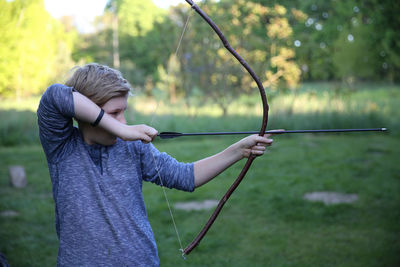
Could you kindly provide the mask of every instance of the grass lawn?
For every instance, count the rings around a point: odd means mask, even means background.
[[[245,179],[228,202],[214,225],[198,247],[183,261],[180,256],[179,247],[161,188],[147,183],[143,188],[149,216],[157,242],[162,266],[400,266],[400,164],[400,138],[395,134],[368,133],[363,134],[276,136],[274,145],[264,157],[256,159]],[[8,259],[11,266],[55,266],[57,251],[57,240],[54,224],[54,209],[48,172],[44,155],[39,144],[30,146],[0,147],[0,211],[11,210],[18,212],[18,217],[0,217],[0,250]],[[218,151],[238,139],[217,137],[215,138],[170,140],[155,142],[158,148],[169,153],[182,161],[193,161]],[[237,176],[244,161],[232,167],[213,181],[192,193],[179,192],[175,190],[167,190],[168,197],[172,205],[177,202],[219,199]],[[191,242],[203,226],[212,211],[185,211],[173,209],[175,218],[184,246]],[[351,204],[326,205],[318,202],[310,202],[303,199],[303,194],[315,191],[330,191],[357,194],[359,199]],[[23,189],[14,189],[8,186],[8,165],[25,165],[29,185]]]
[[[336,92],[330,83],[304,84],[296,95],[268,94],[271,108],[268,128],[303,129],[389,127],[390,133],[310,135],[283,135],[274,137],[275,142],[264,157],[256,159],[243,182],[225,206],[217,220],[199,246],[184,261],[180,256],[179,245],[161,188],[147,183],[143,187],[149,218],[155,234],[162,266],[400,266],[400,136],[399,111],[400,89],[399,85],[362,85],[354,91]],[[39,98],[31,98],[20,102],[4,101],[0,102],[0,214],[5,211],[17,212],[17,216],[0,216],[0,252],[6,256],[11,266],[55,266],[58,242],[54,222],[54,206],[46,161],[39,143],[35,112]],[[182,103],[170,105],[156,103],[142,96],[131,98],[127,116],[129,123],[149,123],[160,131],[225,131],[256,130],[259,126],[260,111],[259,95],[243,96],[232,104],[227,117],[222,117],[218,107],[208,104],[202,107],[187,107]],[[157,147],[182,161],[191,162],[219,151],[236,141],[239,137],[188,138],[154,142]],[[212,200],[219,200],[240,172],[244,161],[232,167],[208,184],[192,193],[166,190],[172,206],[177,202]],[[184,247],[190,243],[208,219],[213,211],[185,211],[172,208]],[[350,204],[325,205],[319,202],[310,202],[303,199],[304,194],[322,191],[357,194],[359,200]],[[28,178],[28,186],[22,190],[9,187],[8,170],[9,165],[24,165]]]

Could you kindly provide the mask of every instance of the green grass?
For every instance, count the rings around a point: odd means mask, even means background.
[[[363,84],[358,86],[356,91],[337,91],[332,83],[303,84],[296,95],[267,93],[270,102],[269,129],[307,129],[330,128],[367,128],[388,127],[392,133],[400,135],[400,124],[397,120],[400,116],[400,111],[397,107],[400,100],[400,85]],[[244,95],[231,104],[226,118],[221,116],[222,112],[215,104],[207,103],[202,106],[192,107],[187,107],[183,101],[174,104],[148,99],[140,95],[131,98],[127,118],[128,122],[149,124],[161,131],[191,132],[198,131],[228,131],[257,130],[260,126],[260,120],[262,111],[258,94]],[[0,102],[0,146],[11,146],[27,144],[39,144],[36,111],[40,98],[36,97],[19,101],[5,100]]]
[[[387,136],[377,135],[363,136],[359,135],[347,136],[343,135],[322,137],[307,135],[299,138],[276,137],[276,143],[265,157],[258,159],[243,183],[227,205],[221,216],[197,249],[188,258],[192,266],[203,266],[211,261],[213,266],[392,266],[396,266],[400,261],[398,254],[400,250],[400,228],[397,223],[400,218],[400,169],[395,163],[399,157],[399,139]],[[219,199],[239,172],[241,166],[236,166],[216,180],[191,195],[184,194],[178,199],[173,198],[178,193],[169,193],[174,201],[212,199]],[[171,227],[167,233],[164,226],[169,225],[166,210],[165,217],[161,222],[150,210],[150,217],[156,236],[170,236],[167,240],[159,240],[161,260],[168,266],[180,266],[180,258],[171,259],[171,255],[177,254],[176,249],[177,245]],[[358,194],[360,199],[356,204],[328,206],[318,203],[305,202],[302,197],[305,193],[313,191],[332,191]],[[204,224],[211,212],[191,212],[175,211],[176,220],[180,223],[184,244],[188,244]],[[194,146],[201,151],[201,147],[209,146],[212,151],[216,141],[205,140]],[[182,150],[189,149],[194,144],[184,142],[178,147]],[[161,197],[156,201],[163,203]],[[146,189],[153,193],[153,188]],[[156,205],[152,201],[150,206]]]
[[[143,189],[151,223],[157,240],[162,266],[372,266],[398,266],[400,246],[400,167],[397,162],[400,157],[400,139],[394,136],[385,134],[327,135],[326,136],[306,135],[298,137],[276,136],[274,145],[265,156],[256,160],[245,179],[227,204],[213,227],[199,246],[184,261],[180,258],[179,245],[173,229],[161,188],[146,183]],[[54,210],[46,162],[39,146],[0,148],[0,210],[15,210],[21,215],[11,218],[0,217],[0,251],[5,254],[12,266],[54,266],[57,253],[57,240],[54,228]],[[156,146],[183,161],[193,161],[218,151],[237,139],[220,137],[208,139],[187,139],[156,142]],[[191,194],[167,189],[170,202],[219,199],[236,177],[244,162],[229,169],[213,181]],[[183,244],[187,245],[196,235],[210,215],[211,211],[189,211],[173,210]],[[359,199],[356,203],[327,206],[320,203],[307,202],[301,198],[305,193],[313,191],[330,191],[358,194]],[[29,185],[24,189],[13,189],[8,186],[7,165],[23,164],[27,170]]]
[[[51,185],[44,153],[42,151],[41,146],[34,146],[13,148],[0,148],[0,211],[11,210],[19,212],[19,216],[15,217],[0,217],[0,250],[8,258],[11,266],[55,266],[58,241],[56,235],[54,219],[54,204],[51,191]],[[28,187],[21,189],[12,188],[9,186],[8,167],[12,165],[23,165],[26,171],[28,180]]]
[[[309,135],[311,134],[274,136],[275,142],[264,157],[256,159],[247,176],[228,202],[214,225],[198,247],[183,261],[180,256],[179,246],[161,188],[145,183],[143,189],[150,219],[158,245],[162,266],[400,266],[400,139],[399,108],[400,86],[365,84],[353,91],[341,91],[331,83],[304,84],[296,96],[268,94],[271,106],[269,128],[304,129],[374,127],[389,127],[390,133]],[[35,114],[38,98],[18,102],[2,101],[0,105],[0,211],[13,210],[20,214],[15,217],[0,217],[0,250],[8,259],[11,266],[55,266],[57,254],[57,239],[54,222],[54,206],[46,160],[39,143]],[[141,96],[131,99],[127,117],[130,123],[147,123],[162,131],[183,131],[255,130],[259,128],[260,113],[259,96],[255,94],[242,97],[232,104],[227,117],[220,117],[221,111],[214,104],[190,109],[181,103],[170,105],[157,104]],[[155,146],[182,161],[191,162],[219,151],[236,141],[239,137],[188,138],[155,142]],[[232,167],[208,184],[192,193],[166,190],[171,204],[184,201],[219,200],[241,170],[244,161]],[[212,211],[199,211],[187,212],[173,209],[183,246],[188,245],[201,229]],[[359,200],[352,204],[326,205],[303,200],[303,194],[314,191],[329,191],[358,194]],[[8,180],[9,165],[24,165],[28,176],[28,186],[23,189],[10,188]]]

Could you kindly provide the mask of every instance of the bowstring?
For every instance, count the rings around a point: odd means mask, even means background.
[[[157,165],[157,161],[153,151],[150,147],[151,156],[152,154],[153,161],[157,174],[159,182],[163,192],[164,197],[166,201],[167,205],[173,225],[179,244],[180,248],[179,250],[183,253],[184,248],[183,250],[183,248],[181,239],[176,223],[172,210],[161,176],[159,166]],[[187,17],[186,21],[178,42],[177,47],[174,54],[174,57],[176,60],[178,52],[183,39],[183,37],[186,31],[188,23],[192,14],[193,9],[190,9],[191,11]],[[151,120],[149,126],[152,126],[154,122],[159,105],[161,100],[158,100],[155,108],[152,115],[151,116]],[[167,69],[167,77],[169,76],[170,70],[170,64]]]

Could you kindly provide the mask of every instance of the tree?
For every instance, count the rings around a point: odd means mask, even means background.
[[[295,48],[297,61],[303,69],[303,79],[312,80],[332,80],[336,79],[347,80],[365,79],[372,80],[387,78],[391,80],[396,80],[400,61],[400,34],[398,30],[400,26],[400,20],[398,15],[400,7],[396,1],[392,0],[387,1],[369,0],[360,1],[314,0],[291,1],[287,0],[281,0],[281,4],[288,8],[295,7],[307,15],[307,19],[302,23],[293,24],[294,37],[297,43]],[[272,0],[262,0],[258,2],[269,3]]]
[[[213,20],[216,24],[221,26],[223,32],[230,43],[266,82],[265,85],[275,88],[295,88],[299,80],[300,71],[294,60],[294,52],[287,43],[291,40],[292,33],[285,7],[278,5],[268,7],[248,1],[240,0],[233,1],[221,1],[217,3],[204,2],[202,8]],[[194,16],[184,37],[184,46],[188,51],[183,52],[180,58],[182,69],[189,77],[186,92],[194,88],[201,88],[205,98],[217,103],[226,115],[229,104],[241,94],[250,92],[256,85],[249,75],[235,59],[225,49],[218,38],[204,21],[198,16]],[[187,92],[186,96],[191,95]]]
[[[12,1],[0,0],[0,7],[1,13],[0,18],[1,22],[0,33],[0,74],[0,96],[16,96],[17,98],[41,92],[49,83],[55,80],[65,73],[72,66],[71,57],[71,52],[73,43],[74,33],[66,33],[61,23],[50,16],[45,9],[42,0],[18,0]]]
[[[74,60],[93,61],[106,65],[115,66],[116,52],[116,45],[118,42],[118,57],[120,61],[119,68],[126,78],[137,88],[145,88],[147,84],[158,81],[158,70],[160,65],[166,66],[169,57],[172,52],[176,39],[176,33],[178,29],[168,17],[166,11],[156,7],[152,1],[126,0],[110,0],[107,4],[104,14],[96,19],[95,27],[96,31],[93,33],[81,35],[82,38],[74,52]]]
[[[182,96],[182,81],[181,72],[182,74],[180,63],[178,59],[177,59],[175,55],[171,55],[168,61],[167,68],[166,70],[162,65],[159,65],[158,73],[159,77],[159,81],[157,84],[157,88],[168,94],[170,103],[174,103],[177,101],[178,95]]]
[[[392,0],[381,1],[375,0],[364,1],[362,12],[366,14],[363,17],[363,22],[368,24],[370,31],[366,32],[366,40],[368,40],[370,44],[370,48],[375,48],[376,56],[380,56],[376,66],[375,71],[383,77],[386,77],[389,81],[394,82],[400,81],[400,18],[398,14],[400,13],[400,6],[398,1]]]
[[[164,60],[169,59],[167,54],[164,58],[160,49],[160,43],[165,32],[160,32],[161,26],[165,19],[165,11],[156,7],[152,1],[130,0],[118,0],[117,5],[119,26],[120,46],[121,70],[127,73],[140,72],[141,76],[135,75],[134,82],[139,85],[143,85],[147,76],[154,74],[157,70],[157,66]]]

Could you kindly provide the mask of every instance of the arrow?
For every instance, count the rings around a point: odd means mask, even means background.
[[[309,130],[287,130],[265,131],[266,134],[282,134],[305,133],[329,133],[352,132],[386,132],[388,128],[368,128],[364,129],[331,129]],[[257,134],[260,132],[254,131],[245,131],[243,132],[212,132],[190,133],[168,132],[162,132],[157,135],[162,139],[168,139],[186,136],[205,136],[228,135],[242,135]]]

